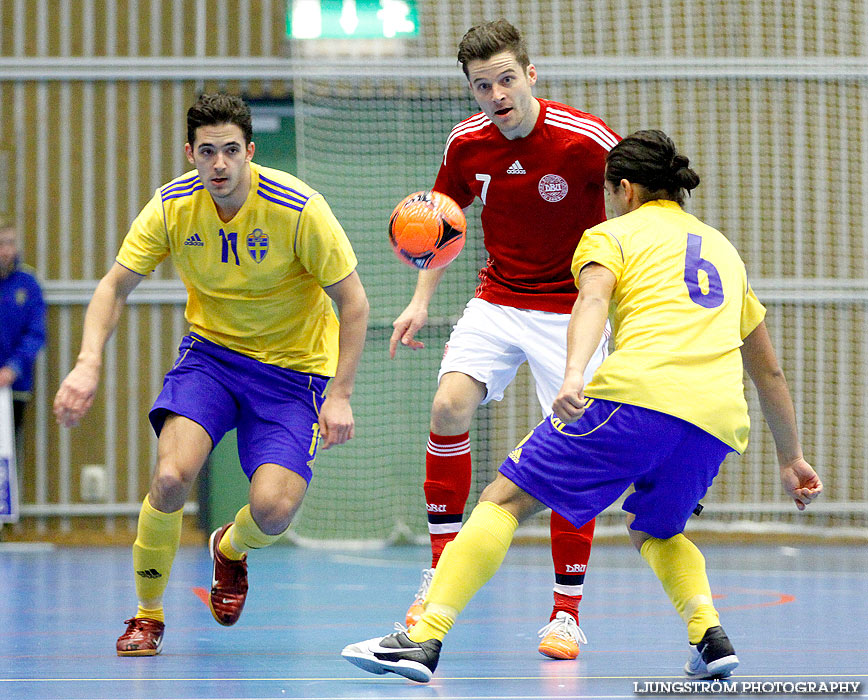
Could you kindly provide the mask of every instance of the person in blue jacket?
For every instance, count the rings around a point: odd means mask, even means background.
[[[16,441],[19,445],[25,407],[32,395],[33,383],[33,366],[38,353],[45,343],[45,307],[42,291],[33,269],[20,262],[16,229],[12,221],[0,217],[0,388],[9,386],[12,390]]]

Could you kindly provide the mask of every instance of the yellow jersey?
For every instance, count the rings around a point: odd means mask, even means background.
[[[578,285],[578,274],[587,263],[598,263],[612,271],[616,279],[613,298],[614,351],[602,364],[586,387],[585,395],[644,407],[681,418],[712,434],[740,453],[747,445],[750,425],[743,384],[742,341],[763,321],[765,310],[750,288],[745,267],[736,249],[722,234],[685,211],[675,202],[658,199],[620,217],[606,221],[585,232],[573,256],[572,271]]]
[[[320,193],[288,173],[251,163],[251,187],[244,205],[228,223],[219,218],[214,202],[194,170],[159,188],[131,226],[117,256],[117,262],[138,274],[147,275],[169,254],[188,292],[185,316],[193,333],[259,361],[304,372],[334,377],[338,354],[338,321],[330,299],[322,288],[338,283],[352,273],[358,263],[347,236]]]

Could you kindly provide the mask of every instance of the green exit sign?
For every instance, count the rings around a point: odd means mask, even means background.
[[[415,0],[293,0],[288,4],[287,23],[287,35],[294,39],[404,38],[417,36],[419,31],[418,13]]]

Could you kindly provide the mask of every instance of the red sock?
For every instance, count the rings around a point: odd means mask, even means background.
[[[426,479],[424,483],[429,531],[432,549],[432,568],[436,567],[444,547],[455,538],[461,526],[465,505],[469,495],[471,482],[471,461],[469,432],[453,436],[440,436],[431,432],[429,438],[426,454]]]
[[[596,520],[591,520],[580,529],[576,528],[564,518],[553,511],[551,515],[550,527],[552,544],[552,554],[555,571],[554,605],[550,620],[554,618],[559,611],[566,611],[578,620],[578,608],[583,592],[583,586]]]

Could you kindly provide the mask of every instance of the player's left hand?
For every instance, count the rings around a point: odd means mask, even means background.
[[[322,449],[328,449],[332,446],[342,444],[354,437],[354,419],[349,399],[328,395],[320,408],[319,417],[320,434],[322,439],[321,445]]]
[[[781,466],[780,471],[782,485],[788,495],[793,498],[798,510],[803,510],[817,497],[822,493],[823,485],[815,471],[801,456],[787,464]]]

